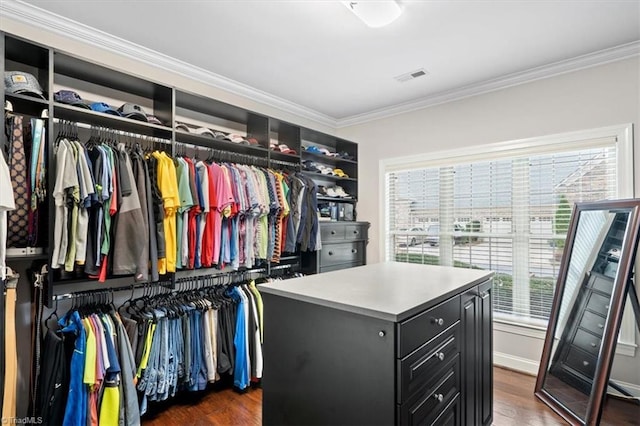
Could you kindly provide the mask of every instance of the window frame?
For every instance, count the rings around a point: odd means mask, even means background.
[[[617,152],[617,186],[619,199],[635,197],[634,187],[633,124],[624,124],[548,135],[479,145],[456,149],[435,151],[421,154],[383,159],[379,161],[379,191],[382,195],[379,199],[379,233],[380,237],[379,258],[388,261],[388,246],[390,229],[387,222],[390,214],[386,188],[386,173],[428,168],[454,166],[463,163],[493,160],[518,156],[535,155],[575,150],[600,146],[605,143],[615,143]],[[634,357],[637,346],[635,342],[635,324],[631,307],[627,304],[623,318],[616,353]],[[494,318],[494,322],[510,327],[515,326],[530,330],[537,335],[542,328],[539,324],[515,321],[511,318],[498,317]],[[636,262],[636,270],[640,263],[640,257]]]

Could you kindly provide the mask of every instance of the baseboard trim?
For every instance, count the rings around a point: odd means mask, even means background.
[[[535,376],[537,375],[539,366],[539,361],[535,361],[525,358],[499,352],[494,352],[494,365],[500,367],[506,368],[515,371]]]

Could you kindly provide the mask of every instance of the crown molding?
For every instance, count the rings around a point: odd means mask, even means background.
[[[336,120],[332,117],[295,103],[198,67],[128,41],[91,27],[18,0],[1,0],[0,5],[0,15],[32,27],[45,31],[125,57],[183,77],[203,83],[210,86],[280,110],[287,113],[293,114],[332,128],[336,128]]]
[[[626,59],[640,55],[640,40],[630,43],[542,66],[473,84],[427,96],[421,99],[383,108],[337,120],[336,127],[341,128],[356,125],[397,115],[482,94],[530,82],[601,65]]]
[[[72,20],[18,0],[1,0],[0,5],[0,15],[34,28],[52,33],[77,42],[92,46],[201,83],[309,120],[318,124],[337,129],[360,124],[422,109],[542,79],[609,63],[640,55],[640,40],[626,44],[520,72],[438,93],[423,98],[338,119],[223,76],[192,65]]]

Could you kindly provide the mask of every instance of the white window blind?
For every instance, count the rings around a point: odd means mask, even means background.
[[[386,256],[388,260],[494,270],[496,274],[494,281],[494,312],[515,321],[536,322],[548,320],[563,248],[574,203],[618,198],[617,148],[615,138],[580,144],[550,144],[543,150],[528,150],[531,154],[512,152],[493,160],[456,157],[449,164],[440,157],[433,167],[428,165],[410,170],[395,170],[386,173]]]

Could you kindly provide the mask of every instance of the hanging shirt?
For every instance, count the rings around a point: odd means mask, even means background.
[[[9,170],[8,166],[3,155],[0,153],[0,279],[4,281],[6,278],[6,256],[7,234],[7,211],[15,209],[15,205]]]

